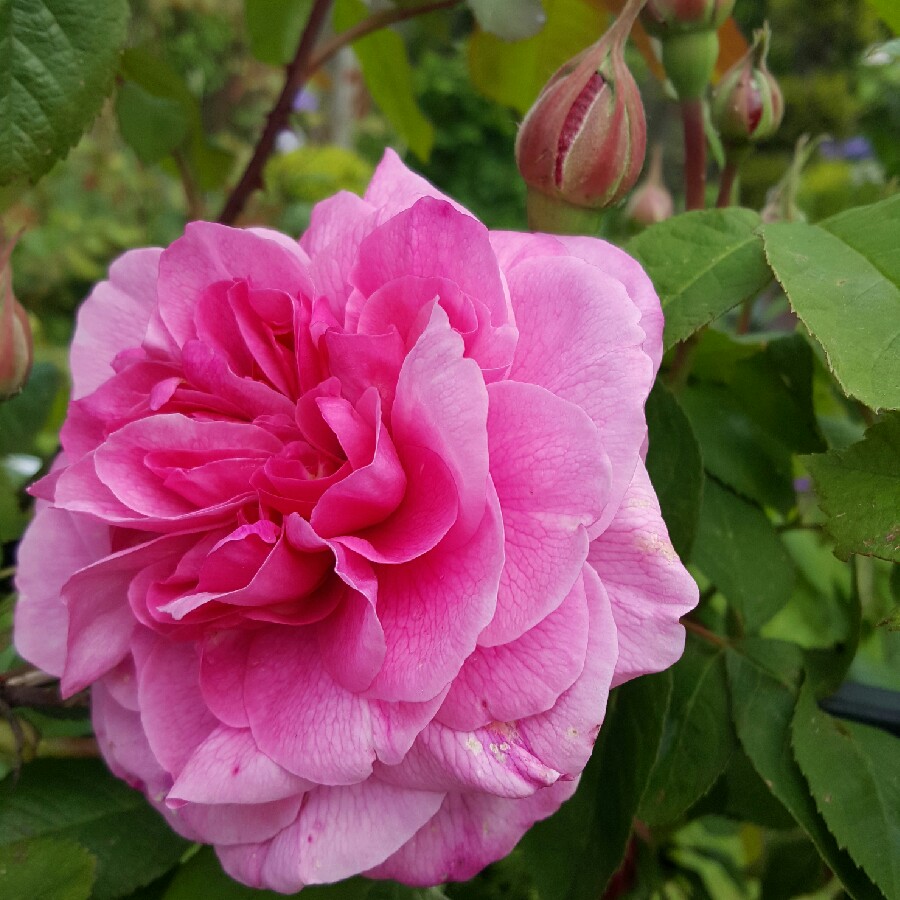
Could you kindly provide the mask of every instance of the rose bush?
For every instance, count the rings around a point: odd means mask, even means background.
[[[21,655],[60,678],[66,695],[91,686],[94,728],[109,767],[147,795],[182,835],[214,845],[227,871],[246,884],[286,891],[359,873],[422,885],[467,878],[512,848],[527,828],[572,795],[600,727],[610,686],[674,663],[685,639],[678,618],[697,603],[697,589],[672,550],[642,459],[646,433],[643,406],[660,360],[662,320],[658,299],[637,262],[601,240],[490,232],[387,153],[364,199],[343,193],[318,205],[300,243],[274,232],[194,222],[171,247],[127,252],[82,306],[72,352],[73,397],[55,470],[35,488],[39,510],[20,548],[15,639]]]

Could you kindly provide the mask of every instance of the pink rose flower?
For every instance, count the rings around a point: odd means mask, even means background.
[[[662,311],[647,276],[625,252],[596,239],[490,232],[387,152],[364,199],[344,193],[318,204],[300,244],[275,232],[194,222],[169,248],[127,252],[81,307],[71,358],[74,390],[57,466],[36,489],[40,508],[20,548],[15,639],[21,655],[60,678],[67,696],[92,685],[93,722],[110,769],[146,794],[180,834],[214,845],[227,872],[246,884],[287,892],[360,873],[422,885],[467,878],[511,850],[524,832],[573,793],[600,727],[610,686],[673,664],[685,640],[679,618],[697,603],[697,590],[673,550],[642,460],[646,429],[643,406],[661,356]]]

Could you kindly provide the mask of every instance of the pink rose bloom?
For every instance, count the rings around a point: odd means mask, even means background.
[[[467,878],[509,851],[534,822],[551,814],[574,792],[602,722],[609,688],[677,661],[685,639],[678,619],[697,603],[697,590],[673,550],[642,460],[646,434],[643,406],[661,356],[662,311],[649,279],[625,252],[596,239],[490,232],[387,152],[364,199],[344,192],[318,205],[300,243],[274,232],[194,222],[169,248],[129,251],[81,308],[71,357],[74,391],[56,468],[37,488],[39,511],[20,547],[15,639],[21,655],[61,679],[66,696],[91,686],[94,728],[110,769],[145,793],[181,835],[214,845],[227,872],[244,883],[285,892],[362,873],[421,886]]]

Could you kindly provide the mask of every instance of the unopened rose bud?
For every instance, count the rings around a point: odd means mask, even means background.
[[[674,208],[672,196],[662,181],[662,145],[655,145],[647,177],[635,190],[627,205],[626,214],[630,220],[640,225],[647,226],[670,218],[673,214]]]
[[[516,157],[519,169],[529,189],[529,216],[532,227],[545,228],[552,204],[584,209],[597,210],[617,202],[632,188],[643,166],[646,144],[646,126],[640,92],[624,60],[624,45],[644,0],[629,0],[619,18],[599,41],[560,69],[547,84],[522,123],[516,142]],[[553,230],[566,230],[562,225]]]
[[[31,369],[33,358],[33,345],[30,325],[26,312],[13,296],[10,260],[13,244],[0,244],[0,400],[4,400],[18,393],[25,384]]]
[[[641,13],[641,21],[645,29],[652,35],[663,38],[674,32],[689,32],[717,30],[731,14],[736,0],[649,0]]]
[[[777,82],[768,69],[766,62],[769,46],[770,32],[767,26],[755,33],[753,45],[744,56],[724,74],[714,93],[712,105],[713,120],[724,142],[739,146],[768,138],[776,132],[783,118],[784,108],[783,98]]]
[[[713,73],[719,50],[717,30],[732,12],[735,0],[648,0],[640,18],[645,29],[661,41],[663,67],[680,101],[700,98],[706,90]]]

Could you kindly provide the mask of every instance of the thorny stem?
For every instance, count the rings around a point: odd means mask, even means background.
[[[686,210],[697,210],[705,207],[706,154],[706,139],[704,126],[703,101],[698,98],[680,100],[680,106],[684,133]]]
[[[266,125],[240,180],[228,198],[218,221],[224,224],[233,224],[243,210],[250,195],[261,185],[264,166],[274,149],[276,137],[285,126],[289,118],[294,98],[311,76],[344,47],[381,28],[428,13],[458,5],[462,0],[437,0],[414,7],[381,10],[328,40],[315,52],[315,44],[333,0],[316,0],[294,58],[286,70],[284,87],[267,119]]]
[[[304,85],[310,74],[309,63],[318,37],[334,0],[317,0],[314,4],[294,57],[286,68],[284,86],[267,119],[266,125],[240,180],[229,196],[218,220],[224,224],[233,224],[242,212],[250,195],[261,185],[264,165],[274,149],[276,138],[288,120],[296,94]]]

